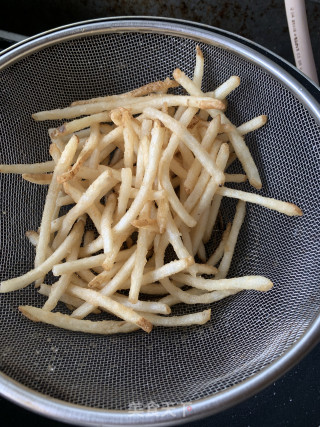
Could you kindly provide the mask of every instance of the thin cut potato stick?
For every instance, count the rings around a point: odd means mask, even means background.
[[[258,290],[264,292],[270,290],[273,286],[272,282],[265,277],[261,276],[246,276],[227,279],[205,279],[201,277],[193,277],[189,275],[183,273],[179,273],[174,276],[174,280],[187,285],[193,286],[197,288],[209,291],[220,290],[247,289]]]
[[[88,100],[74,101],[71,106],[87,104],[97,102],[101,102],[108,101],[120,98],[134,97],[147,95],[153,92],[157,92],[167,90],[170,88],[178,87],[178,83],[174,81],[167,78],[163,81],[157,81],[149,83],[143,86],[128,92],[118,95],[113,95],[102,97],[93,98]]]
[[[62,174],[57,177],[58,183],[62,183],[72,179],[77,173],[82,164],[85,162],[94,151],[98,145],[100,133],[99,128],[99,123],[93,123],[91,127],[91,132],[89,137],[78,157],[77,160],[69,171]]]
[[[124,110],[122,114],[123,135],[124,139],[124,164],[125,168],[130,168],[132,171],[134,161],[134,157],[135,147],[138,147],[138,137],[134,130],[133,125],[133,119],[127,110]]]
[[[77,204],[69,211],[64,219],[60,229],[57,234],[52,244],[53,249],[57,248],[65,238],[72,226],[78,217],[85,213],[88,208],[94,201],[98,199],[104,194],[110,190],[111,185],[111,189],[115,181],[112,177],[111,179],[108,171],[105,171],[94,181],[80,198]]]
[[[96,239],[88,244],[80,248],[79,257],[81,258],[89,256],[103,249],[103,240],[101,235],[99,235]]]
[[[129,278],[134,265],[135,259],[135,253],[134,251],[124,264],[122,269],[118,271],[118,272],[108,284],[103,287],[100,292],[101,294],[106,296],[110,296],[116,292],[117,290],[121,289],[122,284]],[[95,308],[95,306],[87,302],[86,301],[83,305],[78,308],[72,313],[72,317],[83,318],[90,314]]]
[[[123,136],[123,126],[119,126],[112,130],[108,133],[103,136],[102,137],[100,141],[99,146],[100,151],[104,150],[112,144],[118,144],[122,147],[122,152],[124,148],[122,140]],[[119,144],[120,142],[121,139],[121,144]]]
[[[151,332],[152,328],[152,324],[147,320],[139,314],[135,312],[132,308],[127,307],[115,300],[114,300],[107,296],[100,294],[100,293],[90,289],[85,289],[74,285],[70,285],[67,290],[70,295],[78,297],[85,300],[90,304],[101,307],[107,310],[113,314],[125,320],[138,326],[147,332]]]
[[[57,176],[66,171],[71,162],[78,145],[78,138],[74,135],[67,144],[54,170],[52,181],[49,186],[43,211],[39,235],[39,241],[37,247],[35,259],[35,267],[40,266],[45,260],[51,233],[51,222],[55,208],[56,200],[58,196],[61,186],[57,181]]]
[[[31,231],[27,231],[25,234],[28,239],[33,246],[37,246],[37,245],[39,241],[39,234],[35,231],[29,230]],[[49,246],[47,249],[47,257],[52,255],[52,250]]]
[[[83,304],[84,301],[79,298],[77,298],[65,293],[61,295],[59,300],[69,306],[73,306],[73,309],[78,307]],[[48,297],[49,296],[52,289],[52,286],[44,284],[41,284],[40,288],[38,290],[39,294],[43,295]],[[101,311],[97,309],[94,314],[99,314],[102,312]]]
[[[218,188],[219,188],[215,180],[211,177],[198,203],[192,211],[192,216],[198,221],[200,217],[207,207],[209,207],[211,203],[213,197]],[[217,157],[217,163],[218,167],[224,170],[228,158],[229,152],[228,145],[224,143],[221,147],[219,153]]]
[[[132,183],[132,169],[129,167],[125,167],[121,169],[121,183],[120,188],[116,213],[116,217],[115,222],[118,222],[125,213],[127,209],[129,200],[131,187]]]
[[[265,115],[260,115],[248,121],[237,127],[237,132],[242,135],[244,135],[248,133],[258,129],[265,125],[267,121],[267,116]]]
[[[248,177],[249,182],[256,188],[260,189],[262,186],[260,178],[259,173],[248,148],[245,143],[241,135],[237,132],[236,128],[232,124],[223,114],[216,109],[208,109],[209,114],[214,118],[219,114],[221,116],[223,124],[228,124],[232,126],[232,130],[227,133],[238,157]],[[184,73],[179,70],[175,70],[174,74],[174,78],[191,94],[197,96],[201,96],[203,93]]]
[[[111,280],[115,275],[122,267],[124,262],[119,262],[114,264],[112,268],[108,271],[103,270],[103,271],[96,276],[89,282],[88,281],[87,287],[92,289],[99,288],[103,287],[103,283],[104,284]]]
[[[39,234],[36,231],[30,230],[25,233],[25,234],[28,239],[33,246],[37,246],[39,238]]]
[[[243,174],[225,174],[225,182],[230,182],[239,183],[246,182],[247,180],[247,176]]]
[[[242,136],[237,132],[235,128],[228,133],[229,138],[232,144],[236,154],[242,165],[245,171],[249,181],[256,189],[261,189],[262,185],[258,170],[248,149],[243,140]]]
[[[40,278],[44,276],[58,263],[66,256],[74,244],[77,240],[81,227],[80,220],[73,228],[71,232],[57,250],[49,257],[42,263],[32,270],[26,273],[21,276],[1,282],[0,289],[0,293],[9,292],[16,290],[21,289],[27,286],[31,283]]]
[[[166,198],[166,194],[165,190],[150,190],[147,196],[146,200],[149,201],[158,201],[162,200]],[[133,199],[138,196],[137,195],[139,191],[139,189],[137,188],[129,188],[129,199]]]
[[[210,240],[212,233],[214,225],[215,225],[218,214],[220,208],[222,197],[221,195],[217,194],[215,194],[212,200],[210,208],[209,216],[206,229],[203,238],[204,243],[206,243]]]
[[[158,206],[157,215],[157,222],[159,229],[160,234],[164,233],[166,226],[169,213],[169,205],[168,198],[165,196],[164,198],[159,200],[159,202],[157,202]]]
[[[211,314],[211,309],[208,309],[201,312],[188,314],[179,316],[172,316],[168,317],[158,316],[154,314],[144,312],[140,312],[143,316],[155,326],[177,327],[178,326],[202,325],[206,323],[210,320]]]
[[[227,96],[235,89],[240,85],[240,78],[237,76],[231,76],[230,78],[223,83],[217,88],[212,92],[210,92],[205,95],[210,96],[214,98],[222,100],[223,99]]]
[[[210,266],[215,266],[220,260],[223,256],[226,243],[230,233],[231,227],[231,223],[228,223],[226,229],[223,234],[222,238],[219,245],[209,258],[207,262]]]
[[[168,107],[173,106],[180,106],[193,107],[207,109],[217,109],[222,110],[226,107],[223,102],[212,98],[203,96],[199,97],[176,95],[153,95],[146,97],[133,97],[125,99],[118,99],[105,102],[99,102],[85,105],[81,105],[59,109],[39,112],[32,115],[33,119],[37,121],[67,119],[78,117],[84,115],[91,115],[79,120],[83,120],[83,124],[72,127],[71,132],[66,123],[62,126],[54,136],[64,135],[64,134],[74,132],[89,126],[94,122],[106,122],[110,121],[110,115],[105,111],[110,111],[119,108],[127,108],[134,114],[148,106],[156,108],[161,108],[164,103],[167,103]],[[100,120],[98,114],[104,114]],[[90,117],[95,119],[84,121]]]
[[[71,197],[74,202],[78,203],[85,193],[85,191],[80,183],[73,182],[72,185],[69,181],[64,184],[64,189],[67,194]],[[101,214],[98,207],[96,203],[92,203],[91,206],[86,209],[86,211],[90,217],[99,233],[101,230]],[[64,225],[64,221],[66,220],[66,216],[64,216],[59,228],[59,233]]]
[[[224,177],[220,170],[216,166],[214,161],[203,148],[199,143],[181,123],[177,121],[173,118],[168,115],[161,112],[153,108],[148,107],[144,110],[144,114],[153,119],[158,119],[182,140],[193,153],[203,166],[208,172],[216,181],[218,185],[222,184],[224,181]]]
[[[74,199],[69,195],[64,195],[66,196],[61,196],[57,198],[56,205],[60,207],[72,204],[74,204]]]
[[[201,143],[202,147],[206,150],[209,150],[211,146],[213,141],[214,141],[218,134],[219,128],[221,123],[220,116],[217,117],[211,121],[209,126],[206,131],[205,135]],[[186,178],[184,184],[185,189],[186,188],[187,192],[190,192],[194,187],[196,183],[198,177],[201,172],[202,166],[198,159],[195,159],[189,170],[188,169],[188,174]]]
[[[186,210],[179,199],[174,190],[175,187],[173,183],[170,179],[169,172],[169,166],[176,150],[179,144],[179,139],[177,135],[172,135],[168,144],[162,155],[161,160],[159,166],[159,172],[158,176],[162,186],[166,190],[167,194],[168,200],[172,208],[179,216],[184,223],[191,227],[195,226],[196,222]],[[186,127],[192,119],[197,110],[193,108],[189,108],[185,110],[181,116],[180,120]]]
[[[202,241],[200,241],[198,248],[197,254],[200,260],[205,263],[207,258],[206,251],[204,245]]]
[[[105,122],[110,121],[110,117],[109,113],[104,112],[100,112],[100,113],[73,120],[74,121],[64,123],[61,127],[52,132],[53,137],[67,135],[75,132],[84,128],[91,126],[96,123]],[[43,119],[46,120],[48,119]]]
[[[237,293],[242,290],[229,290],[206,292],[197,288],[193,288],[188,291],[184,291],[178,288],[179,283],[175,282],[171,283],[171,281],[168,285],[168,290],[170,290],[170,294],[160,299],[159,301],[170,306],[177,304],[182,302],[186,304],[208,304],[219,301],[229,296],[233,295]]]
[[[111,225],[112,227],[113,216],[116,206],[117,200],[115,194],[110,194],[106,201],[105,207],[101,217],[101,235],[103,240],[104,252],[105,254],[112,251],[113,243],[113,239]]]
[[[203,54],[199,46],[197,44],[196,49],[196,62],[194,71],[193,80],[194,84],[201,89],[202,82],[204,71],[204,59]]]
[[[160,232],[157,220],[155,219],[147,218],[143,218],[141,219],[133,220],[131,224],[136,228],[140,229],[144,229],[150,232],[158,233]]]
[[[228,273],[235,248],[237,241],[238,236],[245,217],[246,209],[246,203],[240,200],[237,205],[236,211],[229,235],[227,240],[225,244],[224,253],[218,269],[218,274],[216,275],[216,279],[222,279],[226,277]]]
[[[52,311],[56,306],[61,297],[66,291],[70,283],[72,274],[68,274],[62,275],[58,281],[52,285],[50,294],[46,302],[43,307],[43,310],[48,311]],[[74,242],[69,254],[66,259],[68,261],[72,261],[78,258],[79,249],[82,240],[85,222],[85,217],[83,220],[79,221],[79,229],[78,233],[77,238]]]
[[[170,165],[170,169],[178,176],[183,179],[186,179],[187,175],[187,172],[181,164],[174,158],[172,158]]]
[[[141,285],[142,286],[153,283],[153,282],[160,281],[164,278],[176,274],[175,272],[181,271],[189,267],[194,264],[194,259],[190,255],[190,257],[172,261],[144,274],[142,278]],[[126,282],[123,283],[126,284]]]
[[[136,170],[135,183],[136,188],[140,188],[140,187],[142,183],[144,172],[145,172],[144,167],[144,146],[146,142],[144,141],[149,138],[146,136],[144,136],[142,142],[141,140],[138,149],[136,166]]]
[[[116,258],[117,258],[124,252],[120,250],[123,244],[128,238],[132,233],[134,230],[134,226],[133,228],[130,224],[123,233],[119,234],[117,234],[113,233],[113,238],[114,238],[112,251],[106,254],[105,259],[102,265],[103,269],[107,271],[108,271],[112,268],[114,263],[116,262]]]
[[[196,205],[198,201],[202,195],[210,179],[208,172],[204,169],[202,169],[201,173],[195,186],[185,201],[183,205],[187,212],[191,212]],[[212,157],[218,149],[219,151],[218,155],[216,160],[221,168],[222,162],[224,159],[224,153],[226,150],[226,145],[220,152],[221,145],[219,141],[217,144],[217,139],[213,144],[210,151]]]
[[[23,173],[22,176],[23,179],[30,182],[41,185],[47,185],[51,183],[52,178],[53,174],[51,173],[47,174],[45,173],[33,174],[29,174]]]
[[[137,311],[142,311],[148,313],[165,314],[163,315],[170,314],[171,310],[169,306],[165,304],[160,303],[156,301],[140,301],[140,300],[133,304],[129,300],[126,296],[116,293],[114,294],[113,294],[111,298],[116,301],[119,302],[127,307],[129,307]]]
[[[1,164],[0,167],[0,173],[25,174],[37,174],[42,173],[51,172],[54,170],[55,166],[55,162],[53,161],[46,161],[48,162],[29,164],[13,164],[9,165]]]
[[[68,315],[57,312],[54,313],[42,310],[42,309],[30,306],[19,306],[20,312],[31,320],[36,322],[40,321],[61,328],[73,331],[95,334],[106,334],[127,333],[138,329],[138,326],[122,321],[117,321],[107,320],[101,321],[79,320]]]
[[[132,303],[136,303],[138,300],[140,289],[142,282],[143,273],[144,267],[147,261],[146,257],[151,242],[154,237],[148,230],[142,229],[139,232],[137,242],[136,258],[134,266],[131,275],[131,285],[129,293],[129,301]]]
[[[152,186],[152,184],[157,173],[157,169],[153,165],[158,164],[161,152],[162,145],[163,141],[163,129],[157,121],[155,124],[152,133],[152,137],[150,145],[149,154],[149,163],[144,176],[143,181],[138,193],[131,206],[125,214],[114,227],[113,230],[116,234],[121,234],[125,229],[138,215],[140,211],[146,200],[147,195]]]
[[[287,202],[281,201],[271,198],[266,197],[251,193],[248,193],[240,190],[236,190],[226,187],[222,187],[217,190],[217,193],[223,196],[239,199],[247,202],[254,203],[290,216],[302,216],[303,214],[302,210],[294,204]]]
[[[201,242],[206,229],[209,215],[210,211],[210,206],[208,206],[201,215],[201,216],[196,226],[192,229],[191,233],[192,247],[193,251],[192,255],[194,256],[197,254],[200,243]]]
[[[75,272],[101,266],[105,258],[105,254],[100,254],[84,258],[80,258],[76,260],[54,265],[53,270],[52,268],[53,275],[58,276],[72,272]],[[133,246],[129,249],[125,249],[118,253],[116,259],[118,262],[125,259],[133,253],[135,252],[137,246]]]

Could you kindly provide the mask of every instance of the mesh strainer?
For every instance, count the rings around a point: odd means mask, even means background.
[[[0,296],[0,368],[0,393],[17,403],[48,416],[79,425],[149,424],[158,425],[183,422],[219,411],[258,391],[290,367],[317,341],[320,321],[319,258],[320,241],[319,236],[319,110],[316,102],[297,81],[274,63],[247,47],[212,31],[209,27],[158,19],[116,19],[89,22],[59,29],[31,39],[4,53],[0,58],[1,102],[0,163],[45,161],[48,155],[47,129],[53,123],[35,123],[30,119],[33,112],[67,105],[73,100],[128,91],[147,82],[168,77],[177,66],[191,76],[193,70],[195,45],[199,43],[206,60],[203,90],[211,90],[234,73],[241,76],[242,85],[229,98],[228,114],[236,125],[260,114],[268,114],[269,121],[266,127],[248,136],[247,140],[263,179],[262,195],[292,201],[304,210],[303,218],[292,218],[252,205],[248,206],[247,218],[241,231],[230,275],[262,274],[275,282],[274,290],[266,294],[248,291],[214,304],[212,321],[203,326],[180,329],[157,328],[149,335],[142,332],[117,336],[93,336],[65,331],[24,319],[17,310],[18,304],[40,305],[41,298],[31,286],[22,291]],[[0,238],[1,280],[24,273],[32,267],[34,252],[24,237],[24,231],[39,227],[46,190],[22,181],[16,176],[1,176],[1,233]],[[225,218],[233,217],[235,204],[223,205]],[[202,309],[177,306],[176,313]]]

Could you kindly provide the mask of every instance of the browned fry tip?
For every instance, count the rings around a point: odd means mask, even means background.
[[[202,58],[203,58],[203,53],[198,45],[196,47],[196,54]]]
[[[145,319],[146,318],[141,317],[141,318],[138,322],[137,320],[137,325],[141,327],[145,332],[150,333],[152,329],[153,326],[152,323]]]

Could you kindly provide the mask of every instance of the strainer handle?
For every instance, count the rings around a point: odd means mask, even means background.
[[[286,12],[292,47],[297,68],[305,74],[318,85],[319,84],[310,38],[308,27],[305,4],[305,0],[285,0],[285,4]]]

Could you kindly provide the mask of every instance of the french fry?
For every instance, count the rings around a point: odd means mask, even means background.
[[[231,227],[231,223],[228,223],[226,230],[224,232],[220,243],[216,250],[214,251],[207,261],[207,264],[214,266],[220,261],[224,253],[225,245],[230,233]]]
[[[202,325],[206,323],[210,320],[211,314],[211,309],[209,309],[201,312],[184,315],[179,316],[175,316],[165,317],[143,312],[142,315],[154,325],[157,326],[175,327],[179,326]]]
[[[78,217],[85,213],[88,208],[93,203],[112,188],[116,182],[110,175],[108,171],[105,171],[94,181],[80,198],[76,205],[70,210],[64,219],[62,223],[61,227],[56,236],[52,244],[52,246],[54,249],[58,247],[64,239],[68,233],[74,223]]]
[[[265,115],[260,115],[249,121],[244,123],[241,125],[237,127],[237,131],[240,135],[244,135],[248,133],[258,129],[265,125],[267,121],[267,116]]]
[[[110,282],[101,289],[100,293],[106,296],[110,296],[120,289],[124,282],[129,278],[134,265],[135,259],[135,253],[134,251],[124,264],[122,269],[118,271],[118,272],[113,278]],[[84,318],[94,310],[95,306],[87,302],[86,301],[83,305],[78,308],[72,313],[72,317],[80,318]]]
[[[79,155],[75,163],[69,171],[57,176],[58,183],[63,183],[72,179],[77,173],[81,166],[89,157],[93,152],[97,146],[99,141],[99,135],[100,135],[98,123],[93,123],[91,127],[91,132],[89,137],[87,141]]]
[[[199,46],[197,44],[196,49],[196,62],[194,71],[193,80],[194,84],[201,89],[202,82],[204,71],[204,59],[203,54]]]
[[[96,334],[106,334],[127,333],[138,329],[138,326],[122,321],[100,321],[80,320],[58,312],[54,313],[43,310],[39,308],[28,306],[19,306],[20,312],[31,320],[36,322],[39,321],[56,326],[60,328],[67,329],[72,331]]]
[[[63,186],[65,191],[71,199],[74,202],[78,203],[83,196],[84,198],[85,191],[81,184],[76,182],[71,183],[66,181]],[[97,203],[93,203],[85,210],[88,214],[93,222],[98,232],[101,232],[101,214]],[[59,233],[64,225],[64,221],[67,221],[67,216],[64,216],[59,228]]]
[[[87,104],[97,102],[109,101],[114,99],[132,97],[142,96],[147,95],[153,92],[165,91],[171,88],[179,86],[175,81],[167,78],[163,81],[158,81],[149,83],[143,86],[128,92],[118,95],[114,95],[102,97],[94,98],[88,100],[76,101],[71,104],[70,106]]]
[[[216,279],[222,279],[226,277],[228,273],[230,266],[235,247],[240,229],[243,223],[245,216],[246,209],[246,205],[244,201],[239,201],[237,205],[233,223],[228,237],[225,243],[224,253],[218,269],[218,274],[216,275]]]
[[[101,255],[96,255],[85,258],[80,258],[76,260],[72,261],[68,261],[60,264],[56,263],[52,269],[53,275],[58,276],[64,274],[71,273],[84,270],[89,269],[96,267],[101,266],[105,258],[105,254],[99,254]],[[125,249],[118,253],[116,259],[118,262],[126,258],[132,254],[136,250],[136,246],[134,246],[129,249]]]
[[[136,114],[142,112],[147,105],[154,108],[161,108],[164,103],[167,103],[168,107],[173,106],[178,106],[193,107],[207,109],[224,109],[224,103],[210,97],[201,96],[199,97],[175,95],[153,95],[146,97],[132,97],[124,99],[119,98],[114,100],[103,102],[97,102],[90,104],[79,105],[60,109],[39,112],[32,115],[33,119],[37,121],[68,119],[86,115],[86,118],[74,120],[73,122],[65,123],[57,132],[52,134],[55,136],[63,135],[71,133],[89,126],[93,123],[110,121],[110,115],[106,112],[119,108],[124,108],[129,109],[132,114]]]
[[[236,129],[226,117],[215,109],[207,109],[210,115],[214,118],[219,114],[221,117],[223,124],[228,124],[232,126],[232,130],[228,134],[228,135],[237,155],[248,177],[249,182],[256,188],[259,189],[262,187],[261,181],[259,173],[248,148],[245,143],[242,137]],[[191,94],[196,96],[200,96],[204,93],[183,73],[179,70],[175,70],[174,74],[174,78]]]
[[[196,288],[193,288],[189,291],[184,291],[178,288],[179,283],[175,282],[171,283],[168,287],[168,291],[170,288],[170,294],[160,299],[159,301],[167,305],[171,306],[182,302],[186,304],[208,304],[219,301],[227,297],[235,294],[241,291],[237,290],[230,290],[216,291],[208,292],[202,291]],[[200,293],[196,293],[197,290]]]
[[[104,252],[105,254],[111,252],[113,247],[112,225],[113,217],[117,202],[115,194],[110,194],[106,201],[105,207],[101,217],[101,235],[103,240]]]
[[[55,166],[55,162],[53,161],[46,161],[48,162],[29,164],[13,164],[9,165],[1,164],[0,167],[0,173],[25,174],[37,174],[51,172],[54,170]]]
[[[171,310],[169,306],[165,304],[159,302],[153,301],[142,301],[140,300],[133,304],[129,300],[126,296],[116,293],[112,295],[112,300],[119,302],[127,307],[131,308],[136,310],[136,311],[149,313],[162,314],[166,315],[171,313]]]
[[[287,202],[281,201],[271,198],[264,197],[259,195],[229,188],[225,187],[222,187],[217,190],[217,193],[223,196],[235,198],[248,202],[257,204],[265,207],[285,214],[289,216],[302,216],[303,214],[302,210],[294,204]]]
[[[218,214],[220,207],[222,198],[219,194],[215,194],[213,197],[211,204],[210,209],[207,225],[203,238],[204,243],[206,243],[210,240],[212,233],[214,225],[215,225]]]
[[[117,205],[116,216],[115,222],[118,222],[125,213],[127,209],[130,196],[130,192],[132,183],[132,169],[129,167],[125,167],[121,169],[121,182]]]
[[[136,256],[135,263],[131,275],[131,283],[129,295],[129,301],[132,303],[137,303],[142,283],[144,267],[147,261],[146,257],[150,245],[154,237],[153,233],[150,233],[150,231],[144,229],[140,229],[138,234]]]
[[[61,297],[66,291],[70,283],[72,275],[70,272],[69,274],[65,274],[61,276],[59,280],[52,285],[50,294],[46,302],[43,307],[43,310],[48,311],[52,311],[56,306]],[[83,235],[84,228],[85,222],[85,217],[79,223],[79,228],[77,236],[69,253],[66,259],[68,261],[72,261],[78,258],[79,249]]]
[[[152,137],[150,145],[149,154],[149,163],[144,176],[143,181],[140,188],[138,193],[131,206],[125,214],[113,228],[114,233],[121,234],[125,229],[138,215],[140,211],[146,200],[148,193],[152,186],[155,177],[158,171],[154,168],[154,164],[158,163],[160,157],[163,140],[163,129],[156,121],[152,133]]]
[[[36,251],[35,262],[35,267],[39,266],[45,261],[48,246],[51,234],[51,222],[53,218],[53,214],[55,209],[56,200],[58,196],[61,187],[56,178],[61,174],[65,172],[70,165],[78,145],[78,137],[74,136],[71,137],[64,150],[54,170],[52,180],[49,186],[43,211],[41,225],[40,224],[39,240]],[[37,279],[41,279],[40,275]]]
[[[218,116],[211,121],[209,126],[206,131],[205,135],[201,143],[202,147],[207,150],[211,147],[212,143],[218,135],[219,128],[221,123],[220,116]],[[185,180],[184,185],[189,194],[194,187],[202,168],[202,166],[198,159],[195,159],[188,172],[188,174]]]
[[[208,172],[216,181],[218,185],[224,182],[224,177],[220,170],[216,167],[215,163],[208,154],[199,143],[181,123],[177,121],[173,118],[168,115],[148,106],[144,111],[144,114],[153,119],[158,119],[182,140],[193,153],[199,161]]]
[[[196,287],[196,288],[208,291],[223,290],[229,290],[248,289],[257,290],[265,292],[271,289],[273,285],[270,280],[262,276],[248,276],[226,279],[206,279],[199,277],[193,277],[189,275],[183,273],[179,273],[174,276],[174,280],[184,284]]]
[[[117,316],[129,322],[134,324],[145,331],[149,333],[152,329],[152,324],[142,316],[134,311],[133,309],[126,306],[111,298],[93,290],[89,289],[85,289],[74,285],[70,285],[67,290],[70,295],[78,297],[85,300],[89,303],[97,307],[99,306]]]

